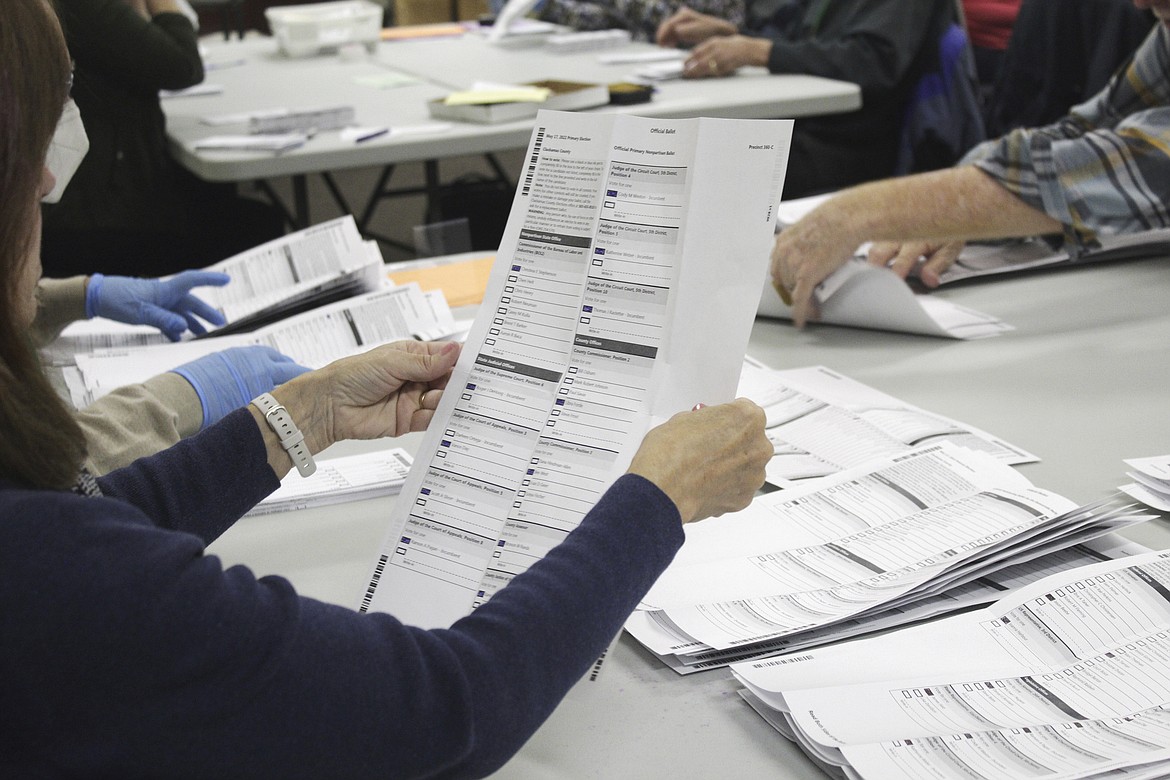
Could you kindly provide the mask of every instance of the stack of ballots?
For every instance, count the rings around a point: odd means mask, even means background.
[[[1005,591],[1060,567],[1129,554],[1133,549],[1110,532],[1150,518],[1131,503],[1114,498],[1080,508],[1055,493],[1033,486],[1015,470],[987,454],[943,443],[864,463],[806,485],[758,497],[746,510],[687,527],[688,541],[625,626],[630,633],[677,672],[688,673],[744,660],[781,654],[991,601]]]
[[[383,282],[383,259],[376,243],[362,239],[352,216],[347,215],[280,237],[209,266],[205,270],[225,273],[231,281],[223,287],[205,286],[195,290],[198,296],[226,317],[227,325],[218,327],[205,323],[211,337],[249,331],[323,304],[379,289]],[[98,318],[71,324],[51,346],[48,356],[50,362],[59,365],[72,362],[73,355],[105,347],[124,348],[168,343],[166,337],[153,327],[145,325],[128,325]]]
[[[212,338],[196,338],[170,345],[159,334],[139,334],[140,327],[93,320],[68,329],[52,348],[69,357],[61,372],[75,408],[83,408],[116,387],[144,380],[212,352],[236,346],[266,345],[307,367],[318,368],[337,359],[397,340],[443,338],[457,329],[441,290],[423,292],[417,284],[393,285],[388,281],[377,244],[362,239],[349,215],[268,243],[211,267],[226,272],[232,281],[224,287],[200,287],[196,293],[224,313],[229,325],[209,331]]]
[[[734,676],[746,687],[740,693],[775,729],[794,741],[832,777],[929,780],[1071,780],[1083,778],[1166,778],[1170,773],[1170,551],[1160,551],[1120,560],[1109,560],[1052,575],[1004,598],[990,607],[889,634],[780,658],[733,665]]]

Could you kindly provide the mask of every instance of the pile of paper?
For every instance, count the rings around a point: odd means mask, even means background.
[[[1164,550],[1122,560],[1102,562],[1049,576],[983,609],[882,636],[774,659],[734,665],[733,673],[746,687],[742,694],[761,715],[835,777],[980,780],[1112,778],[1161,778],[1170,775],[1170,552]]]
[[[221,310],[228,319],[228,324],[217,331],[221,333],[246,331],[329,301],[334,301],[380,288],[383,260],[376,242],[362,239],[352,215],[346,215],[271,241],[209,267],[210,270],[226,273],[232,280],[227,286],[199,289],[200,296]]]
[[[962,306],[936,294],[916,294],[904,280],[888,268],[870,265],[866,259],[854,258],[840,267],[813,292],[819,305],[816,321],[826,324],[910,333],[919,335],[968,340],[1000,335],[1014,328],[993,315]],[[760,316],[792,320],[792,312],[769,282],[763,289],[758,310]]]
[[[441,292],[422,293],[417,284],[387,288],[318,308],[247,333],[147,347],[106,349],[75,355],[76,366],[63,372],[75,407],[82,408],[116,387],[141,381],[200,357],[229,347],[259,344],[272,347],[304,366],[319,368],[337,359],[362,352],[382,344],[405,339],[433,340],[450,333],[457,327]]]
[[[210,335],[219,336],[251,330],[311,308],[378,289],[382,286],[383,260],[376,242],[362,240],[352,216],[347,215],[276,239],[214,264],[204,270],[226,273],[232,281],[221,287],[208,286],[195,288],[194,294],[225,315],[228,325],[218,328],[205,323]],[[71,365],[74,354],[109,348],[130,347],[170,343],[156,328],[143,325],[128,325],[99,318],[72,323],[45,352],[47,362],[56,365]]]
[[[249,511],[247,515],[260,515],[392,495],[396,495],[401,489],[412,463],[410,455],[400,447],[391,450],[335,458],[319,461],[317,470],[310,477],[302,477],[295,470],[286,475],[280,487]]]
[[[767,481],[779,487],[792,486],[800,481],[827,476],[874,458],[903,454],[922,444],[946,441],[971,449],[986,452],[1008,466],[1038,461],[1035,456],[991,434],[955,420],[931,413],[821,366],[776,371],[749,357],[743,362],[737,394],[749,398],[765,410],[767,433],[775,448],[775,455],[767,468]]]
[[[974,593],[948,593],[1014,565],[1042,558],[1047,566],[1054,552],[1149,518],[1120,500],[1079,507],[1060,496],[1032,485],[1016,471],[988,455],[943,443],[852,468],[808,485],[759,497],[746,510],[687,527],[687,542],[625,628],[677,671],[692,671],[742,659],[777,654],[916,619],[973,603]]]
[[[1170,512],[1170,455],[1152,457],[1128,459],[1124,462],[1133,469],[1126,474],[1135,482],[1121,486],[1120,490],[1137,500],[1153,508],[1163,512]]]

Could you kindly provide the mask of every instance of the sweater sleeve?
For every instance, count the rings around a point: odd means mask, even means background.
[[[159,13],[149,20],[143,18],[123,0],[57,0],[72,57],[86,68],[106,71],[116,80],[134,89],[155,93],[162,89],[181,89],[200,83],[204,75],[195,29],[188,18],[180,13]]]
[[[192,386],[178,374],[168,372],[139,383],[121,387],[98,399],[75,416],[86,437],[89,470],[97,476],[130,464],[134,460],[160,452],[199,430],[202,420],[200,401]]]
[[[768,68],[772,73],[798,73],[842,80],[857,83],[868,98],[899,88],[922,48],[923,41],[937,16],[937,3],[932,0],[849,0],[831,3],[819,31],[796,39],[775,39],[770,53]]]
[[[103,494],[133,505],[160,527],[193,533],[209,544],[260,500],[280,485],[268,462],[262,434],[247,408],[240,408],[200,433],[152,456],[137,460],[98,479]]]
[[[627,616],[674,555],[684,539],[677,510],[665,494],[641,477],[628,475],[617,481],[566,540],[473,612],[447,629],[427,630],[405,626],[388,614],[363,614],[297,596],[286,581],[272,576],[257,580],[242,566],[222,571],[215,557],[201,555],[197,539],[154,529],[123,503],[100,499],[61,499],[88,516],[63,518],[55,530],[53,513],[42,510],[24,524],[34,549],[57,545],[68,526],[67,566],[30,570],[29,558],[0,552],[0,590],[16,564],[23,579],[44,581],[44,588],[26,589],[0,620],[24,626],[0,656],[18,655],[23,671],[5,690],[8,707],[35,702],[21,723],[43,723],[43,732],[23,744],[40,744],[60,774],[169,776],[317,778],[328,777],[481,777],[502,765],[520,748],[619,631]],[[91,515],[99,504],[107,516],[95,523]]]
[[[77,276],[66,279],[57,279],[43,278],[38,281],[36,292],[37,307],[36,316],[30,330],[33,343],[39,347],[45,346],[59,335],[64,328],[72,322],[85,319],[85,296],[86,276]]]

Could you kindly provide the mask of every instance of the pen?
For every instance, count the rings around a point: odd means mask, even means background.
[[[353,137],[354,143],[358,143],[373,139],[389,133],[389,128],[378,128],[364,134]]]

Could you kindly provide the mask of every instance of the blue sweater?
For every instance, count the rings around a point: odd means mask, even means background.
[[[517,751],[602,651],[683,541],[675,505],[651,483],[637,476],[621,477],[564,543],[471,615],[445,630],[417,630],[385,614],[365,614],[298,596],[282,577],[257,578],[243,566],[225,569],[203,548],[278,483],[266,462],[262,436],[248,413],[240,410],[198,436],[100,479],[105,499],[24,489],[0,481],[0,777],[167,777],[217,778],[470,777],[491,773]]]

